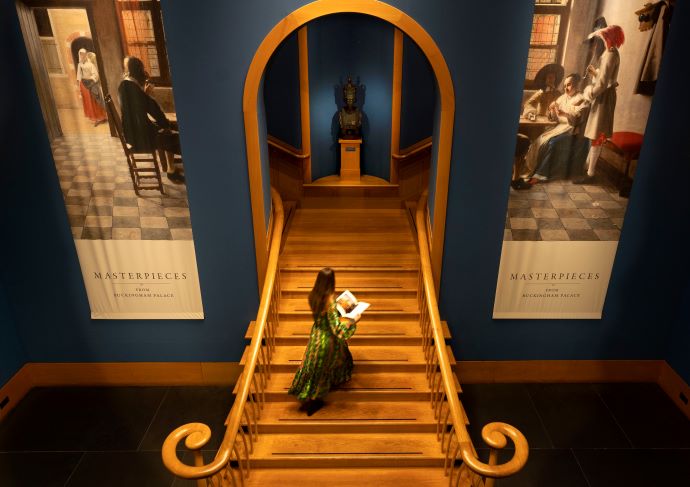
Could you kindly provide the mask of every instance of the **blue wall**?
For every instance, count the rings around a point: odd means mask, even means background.
[[[267,118],[266,122],[268,134],[274,136],[301,150],[301,125],[299,71],[299,51],[296,31],[284,41],[272,56],[265,73],[264,91],[264,100]]]
[[[671,366],[675,370],[683,377],[686,383],[690,384],[690,282],[687,282],[685,288],[682,299],[682,303],[678,308],[678,316],[670,330],[668,343],[669,345],[666,359]]]
[[[683,115],[690,107],[690,93],[684,76],[679,76],[687,64],[687,54],[690,47],[690,6],[687,1],[676,5],[664,61],[662,77],[658,83],[649,128],[654,130],[657,143],[646,145],[643,150],[646,162],[644,186],[634,187],[634,191],[649,193],[654,192],[654,198],[642,209],[645,213],[644,220],[648,225],[642,228],[647,240],[653,242],[650,255],[642,255],[647,267],[656,267],[659,274],[653,280],[658,294],[668,293],[670,306],[675,315],[667,337],[668,348],[665,358],[674,369],[690,384],[690,255],[687,248],[690,241],[690,229],[687,223],[690,219],[690,200],[688,196],[687,183],[690,179],[690,152],[688,144],[688,123]],[[663,318],[652,321],[657,324],[664,324]],[[678,294],[681,300],[674,306]],[[654,303],[649,303],[653,314]]]
[[[0,282],[0,382],[0,387],[6,383],[26,362],[26,356],[22,345],[17,335],[16,324],[7,301],[5,291]]]
[[[342,91],[334,87],[346,82],[348,74],[352,76],[354,82],[357,76],[366,88],[366,94],[357,93],[357,104],[365,116],[362,129],[361,166],[362,173],[388,179],[390,170],[390,146],[393,60],[393,29],[391,25],[369,16],[350,14],[324,17],[309,23],[308,28],[310,102],[312,158],[312,178],[317,178],[339,173],[339,156],[337,112],[342,103]]]
[[[436,105],[436,83],[433,71],[423,52],[408,36],[403,35],[403,53],[400,130],[400,148],[404,149],[432,135],[434,127],[434,117]]]
[[[0,210],[5,233],[1,271],[8,299],[12,303],[20,336],[30,361],[187,360],[239,360],[245,342],[242,337],[249,321],[255,316],[258,303],[241,97],[248,65],[264,36],[280,20],[307,0],[267,0],[237,3],[209,0],[199,9],[186,2],[162,1],[184,155],[202,294],[207,318],[203,321],[90,321],[89,309],[52,158],[12,2],[5,0],[0,8],[0,44],[0,66],[13,75],[1,77],[10,86],[0,91],[3,108],[10,98],[10,108],[0,116],[6,131],[2,136]],[[685,88],[681,74],[690,48],[688,2],[678,2],[666,55],[613,273],[602,320],[491,320],[532,12],[532,0],[488,2],[389,0],[418,21],[439,44],[455,82],[456,110],[441,296],[441,314],[453,330],[456,355],[462,359],[666,359],[668,341],[671,323],[688,315],[688,302],[681,304],[682,278],[688,271],[685,231],[688,219],[687,95],[679,96]],[[376,81],[358,72],[368,89],[365,112],[389,114],[389,108],[369,103]],[[329,117],[336,113],[332,85],[345,72],[326,77]],[[320,68],[315,54],[310,63],[312,80]],[[199,96],[200,88],[214,96]],[[480,19],[491,19],[491,29]],[[381,85],[390,88],[389,76]],[[312,104],[319,94],[312,91]],[[391,66],[386,58],[379,64]]]

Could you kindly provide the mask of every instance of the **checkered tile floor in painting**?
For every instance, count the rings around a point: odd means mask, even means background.
[[[578,185],[566,180],[561,180],[539,183],[527,190],[510,189],[507,217],[503,240],[544,241],[618,241],[628,200],[629,199],[619,196],[618,189],[601,177],[603,182],[593,185]]]
[[[55,139],[52,144],[53,154],[74,239],[160,240],[192,240],[192,233],[186,186],[171,183],[163,173],[162,177],[166,195],[153,190],[140,191],[139,197],[135,193],[124,154],[118,139],[107,135],[72,136],[66,135]]]

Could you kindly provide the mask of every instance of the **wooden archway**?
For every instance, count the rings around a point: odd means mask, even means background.
[[[258,280],[260,291],[263,285],[267,257],[266,242],[266,228],[262,175],[258,112],[261,80],[268,62],[276,49],[292,32],[311,21],[323,16],[340,13],[355,13],[373,16],[392,24],[410,37],[420,48],[427,58],[434,72],[438,86],[441,111],[437,147],[437,168],[434,197],[434,216],[432,226],[432,236],[431,261],[437,289],[440,279],[444,237],[455,106],[454,90],[450,72],[440,50],[429,34],[412,18],[397,8],[376,0],[318,0],[294,11],[279,22],[262,41],[252,60],[246,77],[243,98],[243,107],[247,155]]]

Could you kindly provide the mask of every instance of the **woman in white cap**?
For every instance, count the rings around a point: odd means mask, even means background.
[[[103,98],[101,93],[98,70],[94,61],[95,57],[95,53],[89,53],[83,48],[79,50],[79,62],[77,68],[77,81],[82,101],[85,116],[93,122],[95,126],[106,121],[107,117]]]

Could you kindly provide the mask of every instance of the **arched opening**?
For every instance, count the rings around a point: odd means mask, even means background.
[[[436,163],[435,180],[430,197],[434,212],[431,226],[433,238],[431,254],[435,279],[440,282],[440,276],[445,228],[445,222],[455,106],[453,85],[449,70],[440,50],[428,33],[413,19],[396,8],[375,0],[362,0],[344,4],[335,0],[319,0],[296,10],[279,22],[264,39],[255,54],[247,74],[243,97],[243,105],[245,132],[258,281],[262,288],[266,262],[266,222],[267,191],[262,174],[262,145],[265,141],[261,135],[265,130],[265,122],[261,120],[263,76],[267,65],[274,52],[289,35],[304,24],[323,16],[340,13],[358,13],[372,16],[391,24],[409,36],[420,48],[428,60],[436,78],[438,89],[438,126],[434,134],[434,156]]]

